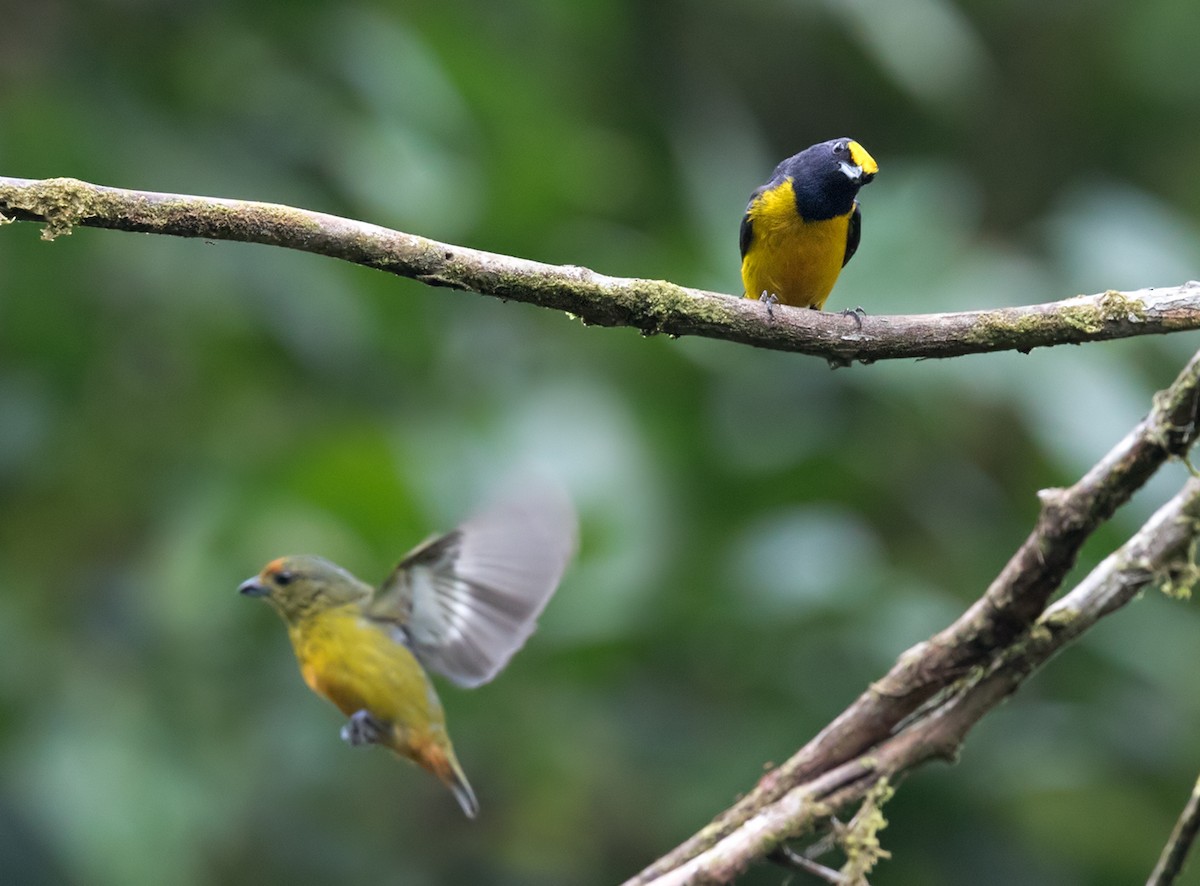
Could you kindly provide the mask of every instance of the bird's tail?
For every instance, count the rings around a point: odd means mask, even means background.
[[[439,741],[435,740],[421,747],[414,756],[418,763],[438,777],[451,791],[468,818],[475,818],[479,812],[479,803],[448,741]]]
[[[474,792],[461,769],[455,760],[454,770],[452,779],[443,779],[452,792],[466,816],[473,819],[479,814],[479,804]]]

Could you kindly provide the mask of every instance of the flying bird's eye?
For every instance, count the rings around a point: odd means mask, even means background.
[[[280,571],[275,574],[274,579],[275,583],[280,586],[286,586],[292,581],[294,577],[292,573],[287,571]]]

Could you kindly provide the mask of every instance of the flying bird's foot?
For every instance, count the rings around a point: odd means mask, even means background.
[[[764,290],[760,295],[758,300],[766,306],[768,318],[773,320],[773,309],[775,305],[779,303],[779,299],[774,293],[770,293]]]
[[[852,309],[850,308],[843,309],[840,313],[842,316],[851,317],[856,321],[856,331],[861,331],[862,327],[862,317],[866,315],[866,312],[860,305]]]
[[[386,726],[372,715],[369,711],[363,709],[355,712],[341,730],[340,735],[343,740],[353,747],[359,747],[382,742],[386,734]]]

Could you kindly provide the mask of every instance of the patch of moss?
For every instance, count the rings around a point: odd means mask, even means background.
[[[41,234],[43,240],[51,241],[60,236],[70,235],[74,226],[81,219],[101,214],[98,204],[100,196],[92,187],[79,180],[71,178],[47,179],[21,192],[23,199],[10,203],[45,218],[45,225]]]
[[[1160,590],[1166,595],[1174,599],[1185,600],[1191,599],[1194,589],[1200,582],[1200,568],[1196,561],[1196,552],[1197,542],[1193,539],[1185,556],[1165,569],[1160,581]],[[1192,526],[1194,532],[1196,527]]]
[[[882,848],[878,835],[889,824],[881,809],[893,797],[894,789],[885,776],[871,788],[857,813],[839,836],[839,841],[846,856],[846,861],[840,871],[845,886],[867,886],[867,876],[880,860],[890,858],[890,852]]]

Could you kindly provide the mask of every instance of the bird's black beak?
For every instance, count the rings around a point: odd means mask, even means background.
[[[839,166],[841,173],[851,182],[861,184],[864,176],[864,171],[861,166],[854,164],[845,162],[841,162]]]
[[[260,581],[259,577],[256,576],[247,580],[240,584],[238,590],[240,594],[248,596],[257,597],[265,596],[269,593],[269,589]]]
[[[876,172],[869,168],[865,168],[859,165],[842,162],[840,166],[841,171],[851,182],[855,183],[860,187],[870,182],[875,176]]]

